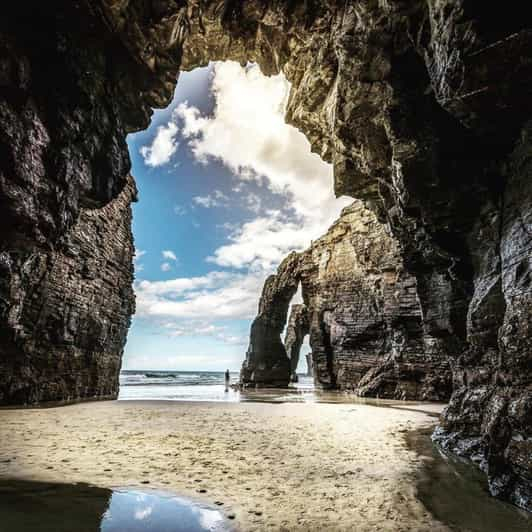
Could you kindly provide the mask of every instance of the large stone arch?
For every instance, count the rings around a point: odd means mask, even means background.
[[[528,508],[532,497],[530,468],[531,340],[530,225],[532,189],[530,175],[531,101],[531,33],[525,5],[513,7],[502,23],[488,2],[417,0],[413,2],[286,1],[168,0],[54,0],[44,3],[9,2],[0,21],[0,224],[0,321],[3,403],[37,399],[37,394],[13,395],[6,385],[23,359],[30,363],[16,378],[36,390],[53,379],[60,339],[49,338],[50,371],[42,372],[36,362],[44,346],[33,356],[28,349],[41,336],[40,321],[30,323],[31,298],[50,275],[58,255],[70,255],[72,238],[85,209],[100,209],[117,199],[126,186],[130,166],[124,135],[147,127],[151,108],[168,104],[180,68],[190,69],[216,59],[256,60],[267,74],[283,70],[292,85],[287,119],[306,134],[316,152],[334,165],[335,191],[362,199],[382,219],[387,221],[400,244],[407,271],[415,277],[425,331],[433,338],[434,355],[451,359],[455,391],[438,436],[446,446],[479,459],[489,476],[492,491]],[[116,320],[118,342],[102,341],[101,356],[119,359],[128,320]],[[94,396],[94,389],[71,384],[48,387],[56,399]],[[76,344],[89,366],[95,362],[95,346]],[[116,244],[124,265],[132,260],[127,244]],[[64,293],[72,293],[66,280],[61,282]],[[71,298],[77,309],[87,300]],[[86,264],[89,258],[81,253],[77,263]],[[108,396],[105,386],[95,395]]]

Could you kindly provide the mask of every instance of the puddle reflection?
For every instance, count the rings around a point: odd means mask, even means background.
[[[91,532],[219,532],[233,530],[222,513],[214,508],[165,492],[132,488],[108,490],[81,484],[72,485],[30,482],[14,480],[0,480],[0,529],[21,532],[70,532],[74,531]]]

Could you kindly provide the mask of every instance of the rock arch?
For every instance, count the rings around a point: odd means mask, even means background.
[[[307,308],[304,304],[292,304],[290,314],[288,320],[284,343],[290,363],[291,382],[297,382],[297,374],[296,372],[299,361],[301,348],[305,337],[310,333],[310,327]]]
[[[424,331],[415,278],[406,272],[398,244],[386,226],[378,221],[375,215],[356,200],[352,205],[346,208],[324,236],[313,242],[309,249],[301,253],[292,253],[280,265],[276,275],[269,278],[265,283],[257,317],[250,331],[250,349],[253,359],[248,356],[244,365],[243,382],[253,384],[252,367],[283,367],[286,385],[297,366],[301,344],[305,335],[309,334],[312,351],[313,373],[316,386],[328,389],[350,390],[364,396],[378,396],[396,399],[447,400],[451,392],[451,374],[448,360],[438,353],[439,340]],[[293,295],[300,282],[304,305],[294,305],[288,318],[287,295]],[[287,322],[285,349],[272,347],[272,342],[279,346],[280,333]],[[269,384],[265,374],[261,372],[257,384],[264,386]],[[279,385],[278,374],[270,385]],[[287,359],[291,361],[289,370],[286,363]]]

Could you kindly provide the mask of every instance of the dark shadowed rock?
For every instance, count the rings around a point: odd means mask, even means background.
[[[0,404],[18,404],[85,399],[117,398],[118,392],[118,377],[125,340],[134,308],[131,221],[131,202],[137,196],[133,179],[129,178],[128,183],[119,196],[100,209],[81,209],[78,219],[55,251],[36,251],[27,254],[11,255],[5,252],[0,255],[2,272],[1,283],[2,293],[1,310],[10,310],[2,323],[0,334],[2,348],[0,392]]]
[[[241,370],[240,379],[243,385],[279,387],[287,386],[290,381],[290,362],[284,345],[281,339],[281,334],[284,329],[290,301],[297,290],[298,284],[297,269],[299,265],[299,255],[293,252],[283,262],[279,268],[277,274],[269,276],[265,283],[259,303],[258,315],[252,323],[249,347]]]

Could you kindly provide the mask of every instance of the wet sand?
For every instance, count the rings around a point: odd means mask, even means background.
[[[103,487],[138,486],[158,488],[202,500],[208,504],[221,503],[219,507],[242,531],[275,530],[440,531],[448,529],[431,515],[416,497],[415,472],[423,461],[416,452],[407,448],[404,436],[407,431],[427,427],[434,423],[434,415],[442,406],[420,406],[433,414],[415,410],[415,404],[401,408],[382,408],[364,404],[272,403],[209,403],[112,401],[80,404],[56,408],[0,411],[0,477],[62,482],[86,482]]]

